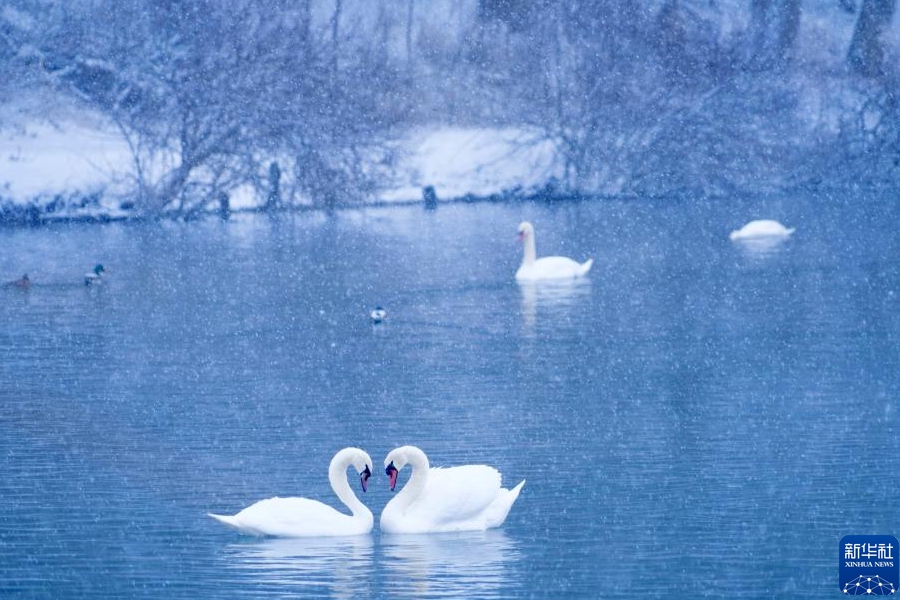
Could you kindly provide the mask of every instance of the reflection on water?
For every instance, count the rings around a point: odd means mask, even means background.
[[[738,240],[734,242],[735,246],[746,256],[752,258],[766,258],[777,254],[782,251],[785,244],[789,239],[789,237],[783,236],[766,236],[764,237],[750,238]]]
[[[570,308],[591,294],[591,283],[589,278],[536,281],[523,281],[519,283],[524,332],[528,337],[533,336],[539,310],[548,315],[557,315],[566,316]]]
[[[327,589],[331,598],[351,598],[363,596],[370,585],[369,577],[373,568],[373,542],[371,536],[358,536],[327,538],[264,539],[229,545],[225,550],[225,559],[231,567],[242,570],[242,579],[251,578],[254,584],[281,587],[303,586],[307,591],[311,588],[321,588],[323,595]]]
[[[499,530],[423,535],[385,535],[381,538],[383,559],[389,593],[401,596],[419,598],[446,597],[467,597],[490,598],[508,595],[512,584],[511,564],[520,558],[515,543]]]

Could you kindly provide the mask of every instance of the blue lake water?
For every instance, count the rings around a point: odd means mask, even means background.
[[[269,217],[245,215],[223,222],[86,225],[0,230],[0,276],[9,281],[27,271],[35,283],[30,291],[0,288],[0,598],[386,598],[390,597],[823,598],[838,594],[838,543],[845,534],[900,534],[897,492],[900,373],[900,209],[895,201],[803,197],[711,202],[589,202],[554,205],[454,205],[427,212],[415,207]],[[380,461],[391,448],[418,444],[436,465],[484,463],[500,468],[507,486],[528,480],[502,528],[472,534],[409,536],[372,535],[333,540],[256,539],[242,536],[205,517],[206,512],[232,513],[267,496],[303,495],[339,506],[327,483],[327,464],[336,450],[351,444],[367,449],[377,464],[365,501],[377,516],[391,496]],[[519,287],[512,277],[521,257],[515,230],[523,218],[535,223],[538,253],[596,259],[588,282]],[[734,246],[727,234],[752,218],[776,218],[798,230],[786,243],[770,247]],[[108,267],[107,281],[96,290],[81,286],[82,276],[98,261]],[[388,321],[373,328],[367,312],[377,304],[388,308]]]

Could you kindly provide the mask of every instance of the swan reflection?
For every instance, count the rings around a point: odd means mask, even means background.
[[[778,254],[783,248],[785,244],[790,238],[786,237],[772,236],[752,238],[738,240],[733,242],[742,254],[750,258],[766,258]]]
[[[528,334],[534,334],[533,329],[536,323],[538,310],[546,311],[549,316],[555,313],[566,314],[568,310],[582,299],[590,295],[591,289],[591,283],[588,278],[574,279],[537,281],[519,281],[519,285],[521,296],[521,307],[524,325]]]
[[[310,591],[316,590],[318,596],[329,590],[332,598],[352,598],[367,595],[369,584],[367,574],[373,570],[373,543],[370,535],[361,536],[310,538],[275,538],[232,544],[226,548],[226,557],[232,567],[239,569],[257,584],[274,586],[297,587],[301,586]]]
[[[396,535],[386,534],[381,537],[387,585],[393,595],[419,598],[438,597],[472,597],[487,598],[500,596],[503,589],[508,593],[514,564],[519,557],[515,543],[499,530],[486,531],[416,535],[406,534]]]

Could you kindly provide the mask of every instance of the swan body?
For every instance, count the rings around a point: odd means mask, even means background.
[[[352,514],[348,515],[318,501],[297,497],[275,497],[260,501],[231,516],[208,513],[209,516],[244,533],[259,536],[298,537],[338,536],[369,534],[375,521],[370,510],[358,499],[349,486],[346,475],[347,468],[352,465],[361,475],[361,484],[365,492],[372,462],[366,451],[356,448],[344,448],[335,455],[329,466],[329,478],[332,488],[338,497],[350,510]]]
[[[92,271],[85,274],[84,282],[86,286],[90,286],[97,285],[102,283],[102,273],[106,272],[102,264],[97,264]]]
[[[555,279],[573,279],[585,276],[591,268],[594,259],[589,259],[582,264],[572,259],[560,256],[548,256],[537,259],[534,230],[533,224],[523,221],[518,228],[519,239],[523,244],[523,260],[515,275],[517,281],[531,281]]]
[[[779,222],[774,220],[753,220],[744,225],[741,229],[732,231],[729,236],[730,241],[736,241],[761,238],[785,238],[791,235],[795,230],[795,228],[787,228]]]
[[[476,531],[496,527],[502,524],[524,485],[524,480],[510,490],[501,487],[501,475],[495,468],[484,465],[471,465],[448,468],[431,468],[424,452],[415,446],[404,446],[389,452],[384,462],[393,490],[398,472],[408,464],[412,467],[412,473],[406,485],[385,507],[380,518],[380,530],[389,533],[418,533]]]

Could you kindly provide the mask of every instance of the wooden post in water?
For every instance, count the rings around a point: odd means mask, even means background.
[[[230,219],[230,204],[228,195],[224,192],[220,192],[218,199],[219,205],[219,215],[221,219],[226,220]]]
[[[41,216],[40,211],[35,204],[29,204],[26,210],[26,223],[31,226],[37,226],[41,224]]]
[[[268,212],[274,209],[280,204],[280,181],[281,173],[280,168],[277,162],[272,162],[269,168],[269,191],[266,202],[265,208]]]
[[[434,187],[429,185],[423,188],[423,197],[424,205],[426,209],[433,210],[437,208],[438,201]]]

